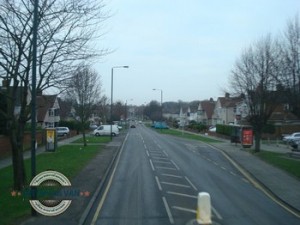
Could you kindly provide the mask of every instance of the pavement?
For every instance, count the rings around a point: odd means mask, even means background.
[[[211,144],[210,145],[224,154],[250,181],[256,187],[260,189],[271,198],[299,218],[300,218],[300,179],[263,161],[240,146],[241,145],[231,144],[229,140],[220,139],[223,142]],[[114,160],[118,152],[121,147],[126,135],[125,133],[121,133],[118,137],[114,137],[111,142],[103,146],[103,150],[71,181],[72,185],[82,190],[88,190],[91,195],[79,201],[74,200],[68,210],[62,214],[51,218],[38,215],[39,216],[31,217],[21,223],[22,225],[51,224],[83,224],[85,219],[92,204],[101,190]],[[276,143],[272,144],[265,143],[261,145],[261,149],[272,152],[285,153],[282,157],[290,157],[291,150],[287,146]],[[81,136],[79,135],[59,142],[58,145],[68,144]],[[11,159],[0,160],[0,169],[11,164]],[[45,147],[37,148],[37,154],[43,154],[45,151]],[[25,153],[24,158],[30,157],[30,153]],[[300,162],[300,158],[294,158],[292,159]]]

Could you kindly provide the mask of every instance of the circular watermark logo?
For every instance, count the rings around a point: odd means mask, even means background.
[[[44,193],[45,196],[44,199],[32,200],[29,201],[32,207],[39,213],[46,216],[55,216],[60,214],[64,212],[71,204],[71,200],[49,199],[52,192],[48,190],[61,189],[64,187],[71,187],[71,183],[66,176],[56,171],[44,171],[35,176],[31,182],[30,185],[31,188],[38,188],[43,190],[38,193]]]

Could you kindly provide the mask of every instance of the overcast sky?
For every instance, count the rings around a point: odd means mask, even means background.
[[[286,27],[287,21],[295,17],[300,10],[300,0],[179,0],[105,0],[107,7],[113,16],[104,22],[106,32],[99,45],[116,51],[106,56],[93,67],[101,75],[103,87],[103,93],[110,98],[111,92],[111,67],[126,65],[128,69],[118,68],[114,70],[114,101],[120,100],[125,103],[138,105],[147,104],[152,100],[160,101],[160,91],[153,91],[154,88],[163,90],[163,101],[188,101],[209,99],[211,97],[215,99],[224,95],[224,89],[228,87],[229,75],[234,63],[244,49],[269,33],[277,37]]]

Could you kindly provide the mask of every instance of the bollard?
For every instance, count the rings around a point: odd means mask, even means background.
[[[209,193],[204,192],[200,192],[198,195],[198,201],[197,206],[196,219],[198,224],[212,224],[211,217],[211,202]]]

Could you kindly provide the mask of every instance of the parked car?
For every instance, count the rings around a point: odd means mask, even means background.
[[[57,136],[65,136],[69,134],[70,132],[69,128],[67,127],[56,127]]]
[[[289,143],[293,140],[300,140],[300,132],[296,132],[294,133],[290,134],[292,135],[287,135],[283,137],[283,142],[288,143]]]
[[[216,132],[216,126],[210,126],[209,129],[210,132]]]
[[[109,135],[115,136],[119,134],[119,130],[117,125],[102,125],[100,126],[92,132],[96,136],[102,136],[107,135],[111,136]]]
[[[291,150],[300,150],[299,146],[300,148],[300,139],[298,140],[291,140],[289,144],[290,144],[290,145],[293,149]]]
[[[135,128],[137,127],[133,124],[129,127],[131,128]]]

